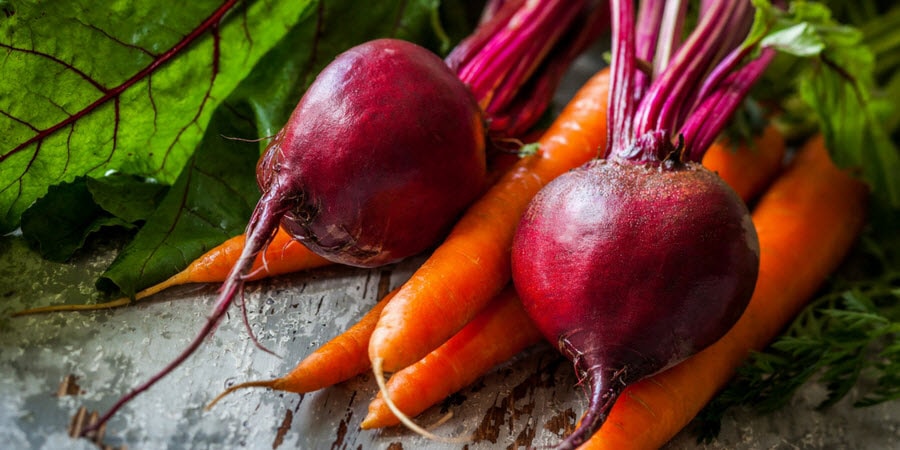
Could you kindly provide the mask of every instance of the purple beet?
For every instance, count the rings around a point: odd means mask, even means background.
[[[267,201],[283,204],[282,226],[309,249],[334,262],[365,267],[381,266],[421,252],[438,241],[465,207],[485,188],[486,172],[483,115],[472,94],[440,58],[422,47],[400,40],[380,39],[353,48],[339,55],[310,86],[286,125],[271,144],[256,171],[262,191],[274,191]]]
[[[752,18],[752,6],[740,0],[703,3],[698,26],[684,42],[652,42],[657,39],[678,39],[678,34],[662,35],[663,23],[683,23],[685,9],[665,8],[665,2],[642,3],[640,32],[636,32],[631,0],[616,0],[612,2],[613,50],[607,147],[599,158],[550,182],[534,197],[517,228],[512,251],[512,278],[526,310],[544,336],[569,358],[589,391],[589,405],[579,427],[558,446],[572,449],[585,442],[601,427],[620,394],[629,385],[680,362],[721,338],[741,316],[754,290],[759,268],[759,243],[747,206],[718,176],[698,164],[706,150],[772,57],[766,49],[756,58],[747,58],[754,46],[740,46]],[[638,70],[638,59],[663,68],[656,71]],[[674,56],[660,52],[678,47]]]
[[[758,244],[750,216],[742,201],[718,176],[694,163],[652,165],[612,160],[595,160],[550,182],[533,200],[520,223],[513,246],[512,265],[513,278],[523,304],[541,333],[573,361],[580,377],[586,377],[591,392],[589,410],[570,440],[574,448],[601,425],[620,392],[629,384],[660,371],[684,359],[716,341],[736,322],[752,295],[758,269]]]

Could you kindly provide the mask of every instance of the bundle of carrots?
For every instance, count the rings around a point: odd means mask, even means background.
[[[596,149],[606,138],[606,105],[597,100],[607,98],[609,75],[602,71],[588,82],[539,141],[541,152],[521,160],[459,220],[452,232],[408,282],[383,301],[352,330],[336,338],[282,379],[237,385],[221,395],[246,387],[263,386],[299,392],[341,381],[372,366],[382,387],[361,427],[374,428],[402,423],[427,436],[437,438],[408,419],[482,376],[486,371],[539,341],[540,336],[523,311],[509,282],[509,246],[518,220],[531,197],[553,178],[595,156]],[[628,389],[611,414],[607,425],[585,445],[589,448],[658,448],[680,430],[730,377],[749,352],[766,346],[835,268],[852,245],[864,222],[867,189],[863,183],[833,165],[821,137],[811,139],[777,180],[771,181],[781,171],[785,145],[779,132],[770,126],[752,147],[731,151],[722,142],[708,152],[703,164],[717,172],[748,202],[764,191],[752,213],[761,247],[761,266],[755,294],[738,324],[714,346],[682,363]],[[818,229],[799,240],[795,237],[809,220],[837,225]],[[800,266],[800,258],[815,252],[815,263],[805,264],[800,274],[784,268]],[[707,382],[697,384],[691,374],[708,373]],[[426,328],[419,325],[434,316],[443,319]],[[386,384],[380,380],[382,371],[394,373]],[[345,349],[338,355],[323,356],[333,348]],[[360,343],[368,341],[368,355]]]

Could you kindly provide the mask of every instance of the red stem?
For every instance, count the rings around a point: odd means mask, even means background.
[[[720,131],[727,123],[738,106],[775,56],[775,50],[765,47],[759,57],[728,76],[715,91],[709,94],[701,105],[697,107],[685,124],[682,133],[684,137],[686,159],[692,161],[699,162],[709,147],[716,139]]]
[[[580,20],[573,24],[573,29],[578,30],[574,35],[565,37],[568,41],[554,50],[554,54],[546,60],[521,90],[522,94],[512,99],[504,111],[499,111],[493,115],[491,125],[494,130],[503,130],[508,136],[517,136],[526,131],[537,122],[551,101],[562,78],[573,61],[587,48],[591,45],[600,34],[609,28],[609,12],[607,8],[596,7],[583,21]]]
[[[636,58],[649,64],[654,64],[653,60],[660,38],[666,2],[662,0],[647,0],[640,3],[638,15],[640,19],[637,24],[635,40],[636,44]],[[648,73],[638,70],[635,74],[635,85],[633,95],[634,99],[641,99],[652,81],[652,72]]]
[[[759,42],[741,44],[749,30],[753,15],[752,7],[748,2],[740,0],[704,1],[701,6],[700,22],[668,64],[667,55],[676,44],[675,30],[680,28],[686,10],[683,2],[667,3],[660,17],[656,0],[649,0],[641,6],[641,11],[650,17],[640,17],[637,52],[634,48],[634,27],[631,23],[631,1],[613,1],[613,57],[607,158],[611,155],[635,161],[651,161],[658,157],[666,147],[671,147],[677,134],[684,135],[684,154],[688,160],[699,160],[771,60],[770,52],[745,65],[745,59]],[[646,55],[652,48],[656,49],[653,73],[660,73],[645,92],[641,85],[647,77],[646,73],[635,73],[635,55]],[[653,45],[642,41],[651,37],[661,41]],[[652,31],[664,27],[665,31]]]
[[[705,75],[720,44],[718,41],[727,30],[724,29],[725,18],[732,12],[735,1],[721,1],[714,4],[709,13],[701,17],[700,23],[677,53],[660,78],[655,82],[647,96],[641,101],[635,121],[635,134],[639,136],[652,130],[668,130],[672,132],[678,129],[677,121],[684,103],[691,90]]]
[[[633,5],[631,0],[616,0],[611,2],[611,26],[613,38],[612,57],[610,66],[611,78],[611,83],[609,95],[608,129],[606,150],[602,156],[606,157],[626,151],[632,137],[635,100],[632,94],[634,89],[635,59],[635,33]]]
[[[681,38],[683,29],[684,21],[687,11],[688,2],[683,0],[671,0],[666,2],[666,7],[661,25],[660,36],[660,41],[657,45],[657,49],[654,59],[654,79],[658,77],[662,72],[670,63],[672,57],[678,50],[683,42]]]
[[[561,77],[557,69],[561,64],[566,66],[598,36],[596,22],[606,17],[605,8],[599,6],[600,0],[550,0],[532,1],[511,0],[504,2],[490,2],[483,15],[485,19],[470,37],[461,42],[445,59],[446,63],[470,89],[486,114],[492,132],[507,136],[516,136],[526,131],[541,116],[533,112],[546,110],[550,97],[544,94],[547,87],[555,88]],[[533,87],[540,87],[540,96],[533,96]]]

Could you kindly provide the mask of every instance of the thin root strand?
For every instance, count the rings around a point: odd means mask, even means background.
[[[207,404],[204,411],[210,411],[221,399],[237,390],[253,387],[261,387],[272,388],[278,380],[274,378],[273,380],[251,381],[242,383],[229,387]]]
[[[397,407],[392,400],[387,389],[384,373],[382,369],[383,363],[383,358],[378,357],[372,361],[372,367],[375,379],[386,405],[402,424],[414,432],[428,439],[435,441],[453,444],[463,444],[471,442],[471,437],[463,437],[453,438],[436,435],[417,424]],[[446,416],[431,427],[435,427],[447,421],[450,417]]]

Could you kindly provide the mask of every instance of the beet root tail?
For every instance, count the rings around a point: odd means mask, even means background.
[[[596,366],[590,368],[586,374],[590,392],[590,397],[587,410],[575,431],[556,447],[557,450],[572,450],[577,448],[588,441],[595,432],[603,425],[616,401],[624,389],[625,384],[620,382],[619,373],[614,373],[608,378],[604,376],[607,372]]]
[[[89,436],[105,425],[122,407],[172,372],[191,356],[214,331],[225,315],[235,296],[242,292],[246,272],[250,270],[257,255],[263,250],[274,235],[286,208],[283,196],[273,190],[265,193],[254,211],[246,230],[247,239],[241,255],[229,274],[220,291],[213,310],[201,329],[188,346],[173,360],[149,379],[123,396],[95,422],[89,424],[80,430],[79,436]]]

